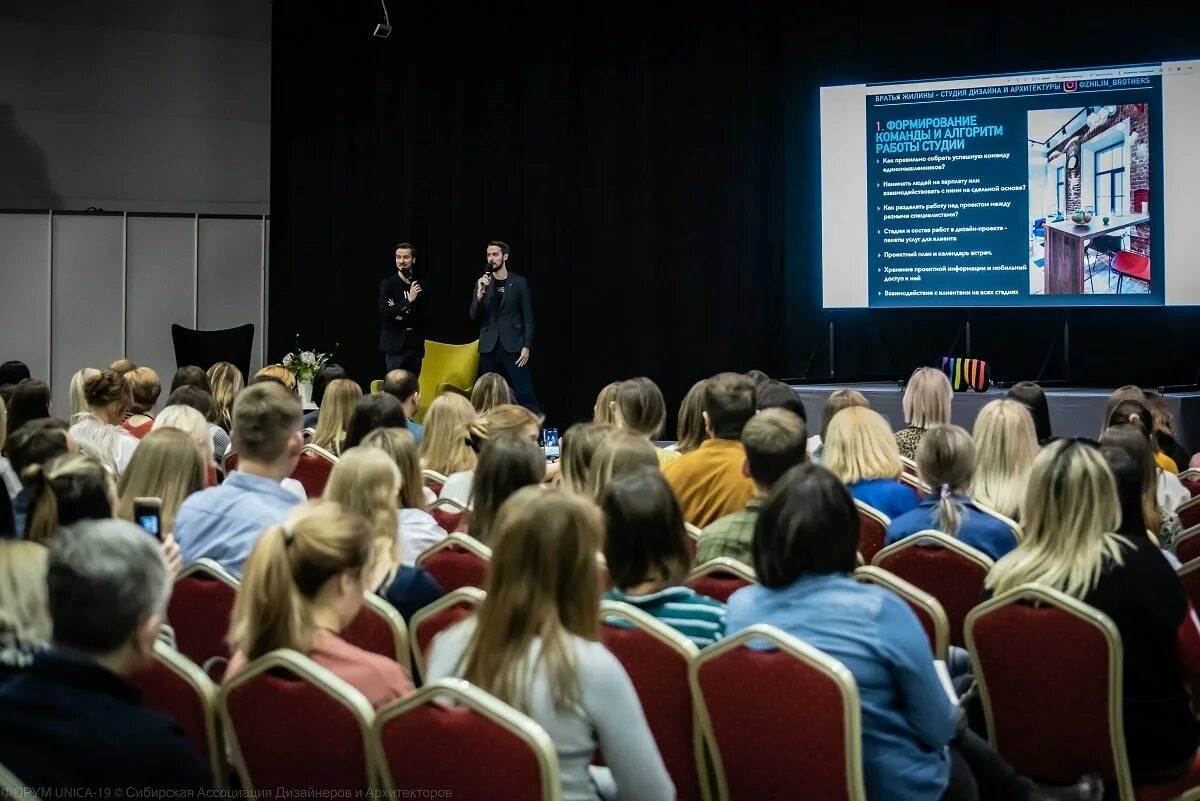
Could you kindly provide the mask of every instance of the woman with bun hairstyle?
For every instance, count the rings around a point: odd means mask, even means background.
[[[127,467],[138,444],[139,440],[120,426],[132,401],[130,386],[124,376],[107,368],[86,381],[84,385],[84,395],[88,408],[87,413],[80,415],[70,428],[70,434],[80,450],[100,461],[103,466],[118,477]]]

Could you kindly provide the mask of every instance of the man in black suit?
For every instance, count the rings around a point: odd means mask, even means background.
[[[534,331],[534,320],[528,283],[524,277],[508,271],[509,246],[501,241],[491,241],[486,248],[488,271],[477,281],[470,308],[470,319],[479,326],[480,374],[494,372],[505,376],[513,389],[518,403],[534,412],[539,410],[528,366]]]
[[[416,260],[415,247],[403,241],[395,247],[395,262],[397,273],[386,278],[380,284],[378,307],[381,323],[380,350],[385,352],[386,370],[403,369],[419,375],[424,354],[425,328],[427,317],[427,302],[422,296],[423,289],[413,272]]]

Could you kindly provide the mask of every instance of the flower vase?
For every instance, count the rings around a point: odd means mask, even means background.
[[[312,398],[313,386],[311,381],[301,381],[298,383],[299,393],[303,406],[307,407],[312,404]]]

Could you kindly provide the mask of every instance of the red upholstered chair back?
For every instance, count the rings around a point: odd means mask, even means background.
[[[435,793],[432,797],[451,797],[457,801],[556,801],[562,797],[556,750],[545,731],[528,717],[464,681],[453,679],[431,683],[409,698],[383,709],[374,723],[377,760],[385,789]]]
[[[1183,485],[1189,492],[1193,498],[1200,494],[1200,470],[1189,468],[1183,470],[1179,475],[1179,479]]]
[[[319,498],[324,490],[332,470],[338,459],[333,453],[315,445],[309,444],[304,446],[292,477],[303,486],[309,498]]]
[[[451,627],[475,612],[486,597],[486,593],[476,587],[461,587],[445,595],[436,601],[413,614],[410,621],[413,658],[419,673],[424,676],[427,655],[435,637],[443,631]]]
[[[432,491],[436,495],[440,495],[447,479],[447,476],[432,470],[424,470],[423,475],[424,485]]]
[[[862,775],[860,702],[856,685],[850,672],[834,659],[771,626],[756,625],[705,649],[691,662],[690,679],[704,729],[712,749],[719,798],[764,801],[805,798],[833,801],[865,798]],[[746,647],[752,641],[768,643],[772,649]]]
[[[876,554],[884,547],[886,531],[891,521],[885,514],[871,506],[856,499],[855,503],[859,516],[859,544],[858,551],[866,562],[870,563]]]
[[[1187,530],[1183,534],[1174,544],[1173,549],[1176,555],[1182,563],[1186,564],[1200,557],[1200,526],[1194,530]]]
[[[935,597],[944,609],[950,625],[950,644],[964,646],[963,623],[969,611],[979,603],[982,597],[985,578],[993,563],[986,555],[940,532],[926,531],[911,536],[884,549],[871,562]]]
[[[1004,593],[979,606],[966,618],[967,644],[979,684],[992,746],[1020,773],[1044,782],[1068,783],[1091,771],[1119,784],[1121,798],[1134,798],[1123,744],[1121,640],[1116,628],[1104,614],[1058,591],[1030,583]]]
[[[225,455],[222,461],[223,468],[226,475],[237,469],[239,459],[238,454],[234,451],[230,450]]]
[[[231,624],[231,616],[239,582],[212,559],[200,559],[184,566],[175,580],[167,612],[168,622],[174,627],[178,651],[198,665],[202,665],[212,657],[230,657],[230,652],[226,640]]]
[[[466,531],[469,523],[469,514],[465,506],[450,498],[441,498],[432,504],[429,511],[439,526],[449,533]]]
[[[900,458],[902,466],[902,470],[903,474],[919,479],[919,472],[915,461],[902,455]]]
[[[299,653],[280,649],[255,660],[223,685],[219,698],[219,707],[239,777],[252,799],[257,790],[279,794],[281,788],[294,793],[330,790],[367,791],[372,785],[372,771],[368,756],[369,727],[375,715],[369,703],[356,689]]]
[[[703,798],[699,765],[703,765],[702,747],[694,717],[692,698],[688,677],[689,661],[700,652],[687,637],[638,609],[626,604],[608,601],[601,603],[602,643],[622,664],[634,685],[651,731],[675,787],[677,801],[699,801]]]
[[[1178,570],[1178,574],[1186,594],[1194,609],[1200,609],[1200,557],[1184,563]]]
[[[725,603],[734,592],[757,581],[754,570],[743,563],[726,557],[718,557],[694,568],[685,581],[685,585],[700,594]]]
[[[491,557],[491,550],[484,545],[468,535],[456,532],[419,555],[415,564],[427,570],[446,592],[466,586],[484,588],[488,567]]]
[[[1186,501],[1176,510],[1180,520],[1181,526],[1186,530],[1198,525],[1200,525],[1200,497],[1193,497]]]
[[[216,786],[225,787],[227,773],[216,714],[217,687],[201,669],[171,647],[159,641],[155,645],[155,658],[145,667],[131,676],[131,681],[139,688],[144,706],[169,718],[177,724],[202,760],[211,765]]]
[[[928,593],[881,568],[872,566],[859,566],[852,575],[857,581],[878,585],[896,594],[906,602],[916,615],[927,635],[934,658],[946,661],[948,656],[950,626],[946,614],[939,601]]]
[[[362,649],[397,661],[411,672],[410,654],[407,628],[400,613],[386,601],[373,594],[367,594],[357,616],[339,633],[343,640]]]

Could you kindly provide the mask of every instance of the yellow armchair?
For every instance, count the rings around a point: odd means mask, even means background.
[[[477,377],[480,359],[477,340],[466,344],[450,344],[426,340],[425,345],[426,350],[422,365],[420,379],[421,401],[414,419],[419,422],[423,421],[426,410],[436,397],[450,387],[469,394]]]

